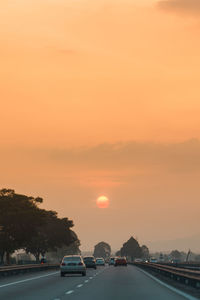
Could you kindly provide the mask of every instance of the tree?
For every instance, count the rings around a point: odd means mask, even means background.
[[[94,251],[94,257],[103,257],[105,259],[110,257],[111,253],[111,248],[109,244],[104,242],[102,242],[98,243],[96,246],[95,244]]]
[[[0,235],[0,247],[1,259],[2,261],[5,253],[6,255],[6,260],[8,264],[11,253],[18,249],[23,248],[26,243],[30,238],[30,237],[36,233],[36,227],[40,222],[40,211],[38,207],[37,208],[37,203],[41,203],[43,201],[42,198],[37,197],[37,198],[27,196],[19,194],[16,194],[14,190],[10,189],[2,189],[0,192],[0,212],[1,210],[0,219],[0,226],[1,230]]]
[[[127,242],[123,244],[123,246],[120,251],[122,256],[130,257],[132,262],[134,259],[135,258],[140,258],[142,255],[142,251],[137,240],[132,237],[127,241]]]
[[[181,252],[180,252],[177,250],[173,250],[170,254],[171,258],[175,260],[181,260]]]
[[[121,256],[121,251],[120,250],[116,252],[115,255],[117,256]]]
[[[68,246],[74,243],[79,243],[77,236],[71,229],[73,226],[73,222],[67,218],[58,218],[57,213],[53,211],[47,211],[38,207],[38,203],[42,203],[43,199],[39,197],[35,198],[15,193],[15,191],[10,189],[1,189],[0,193],[0,257],[2,264],[6,253],[6,261],[9,263],[10,254],[19,249],[24,249],[36,256],[37,263],[39,260],[39,256],[44,255],[49,250],[55,250],[63,246]]]
[[[195,256],[195,260],[196,262],[200,262],[200,255],[199,254]]]
[[[32,237],[28,242],[25,248],[26,252],[32,254],[36,257],[36,261],[39,262],[40,255],[45,256],[45,253],[51,250],[53,251],[57,251],[57,249],[64,246],[68,246],[74,242],[78,241],[77,237],[73,231],[69,228],[73,227],[73,222],[65,218],[61,219],[57,217],[57,212],[51,211],[41,210],[41,218],[43,219],[42,226],[40,224],[37,228],[37,234]]]
[[[142,245],[144,246],[141,246],[141,249],[142,255],[141,255],[143,259],[149,259],[149,255],[150,256],[148,247],[146,245]]]
[[[80,255],[81,253],[80,248],[79,250],[80,244],[80,242],[75,232],[73,231],[71,231],[74,236],[75,241],[68,246],[62,246],[61,248],[57,248],[56,251],[48,251],[46,254],[46,258],[50,260],[52,260],[56,262],[60,262],[62,258],[66,255]]]

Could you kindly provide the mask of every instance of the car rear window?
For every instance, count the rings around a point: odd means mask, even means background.
[[[93,262],[94,258],[92,257],[86,257],[84,258],[85,262],[87,260],[92,260]]]
[[[64,257],[64,261],[79,261],[82,259],[79,257]]]

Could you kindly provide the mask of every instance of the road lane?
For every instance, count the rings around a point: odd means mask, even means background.
[[[56,271],[48,272],[39,272],[32,274],[28,274],[21,276],[13,276],[5,279],[0,279],[0,299],[13,300],[42,300],[59,299],[59,297],[65,295],[69,291],[75,289],[77,285],[82,284],[85,280],[89,280],[89,278],[95,274],[96,270],[90,269],[87,272],[86,278],[79,275],[67,275],[64,277],[60,277],[60,272],[54,272]]]
[[[75,290],[70,300],[132,300],[184,300],[188,299],[179,295],[175,292],[160,284],[133,266],[126,267],[111,267],[107,269],[102,273],[98,275],[97,280],[95,279],[90,282],[88,286],[83,286],[82,290]],[[61,297],[60,300],[68,300],[64,297]]]
[[[45,274],[41,272],[37,274],[22,276],[19,280],[25,279],[31,279],[31,280],[19,283],[13,284],[9,286],[1,287],[5,282],[12,283],[19,281],[18,276],[13,276],[12,279],[0,280],[0,295],[0,299],[13,300],[134,300],[185,300],[186,298],[177,294],[166,287],[160,284],[145,274],[140,270],[133,266],[123,267],[110,267],[106,266],[94,270],[88,269],[86,277],[78,276],[73,275],[73,276],[60,277],[59,273],[55,273],[55,271],[49,272]],[[45,276],[36,279],[37,276]]]
[[[57,272],[49,273],[41,275],[41,273],[38,273],[38,275],[32,276],[27,278],[27,276],[20,277],[22,278],[17,277],[17,280],[11,281],[7,280],[7,282],[3,281],[0,282],[0,289],[3,288],[10,286],[10,287],[15,285],[20,284],[31,281],[41,279],[45,277],[54,276],[52,275],[59,274],[59,271],[55,271]],[[4,279],[6,279],[5,277]]]

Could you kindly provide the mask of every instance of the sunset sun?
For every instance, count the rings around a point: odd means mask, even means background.
[[[105,196],[101,196],[97,198],[96,203],[98,207],[99,208],[108,208],[109,204],[109,199]]]

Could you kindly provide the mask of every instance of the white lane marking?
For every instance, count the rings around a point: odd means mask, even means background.
[[[85,280],[85,283],[88,283],[89,281],[90,280]]]
[[[143,270],[139,269],[139,270],[152,279],[161,285],[164,286],[177,294],[181,295],[182,296],[188,300],[198,300],[198,299],[183,292],[182,291],[175,288],[165,283],[152,275],[147,272]]]
[[[90,280],[94,278],[93,277],[89,277]]]
[[[71,294],[75,291],[72,290],[69,291],[64,294],[69,295]]]
[[[81,284],[77,285],[77,288],[81,288],[83,285],[84,284]]]
[[[0,285],[0,288],[8,287],[9,286],[18,284],[30,281],[35,280],[46,277],[54,275],[60,273],[58,272],[54,272],[49,274],[44,275],[31,278],[18,281],[2,285]]]

